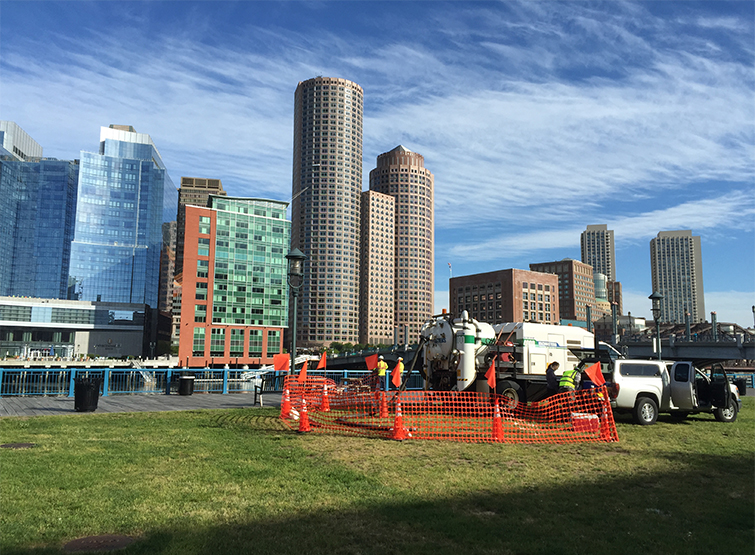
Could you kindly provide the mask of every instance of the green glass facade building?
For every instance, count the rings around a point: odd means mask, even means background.
[[[188,366],[198,367],[231,364],[266,364],[272,361],[272,356],[282,351],[283,329],[288,326],[287,263],[286,258],[291,234],[291,222],[286,219],[287,203],[273,200],[210,196],[209,207],[186,206],[184,237],[183,270],[181,277],[181,320],[179,336],[179,358]]]

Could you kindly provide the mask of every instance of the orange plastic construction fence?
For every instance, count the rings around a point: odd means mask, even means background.
[[[561,393],[535,403],[516,403],[506,397],[490,393],[415,391],[374,392],[374,384],[367,380],[338,385],[331,380],[314,376],[307,377],[305,383],[299,383],[294,375],[285,378],[281,418],[293,430],[355,435],[391,439],[427,439],[475,443],[484,442],[538,443],[610,442],[619,441],[606,387]]]

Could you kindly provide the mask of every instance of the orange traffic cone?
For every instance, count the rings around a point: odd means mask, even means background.
[[[320,409],[323,412],[330,412],[330,406],[328,394],[328,386],[326,382],[323,388],[323,394]]]
[[[402,441],[408,438],[407,429],[403,427],[403,419],[401,410],[400,401],[397,400],[396,407],[396,414],[394,424],[392,431],[391,439]]]
[[[291,417],[291,404],[288,389],[284,389],[282,398],[280,418],[283,419],[287,419]]]
[[[384,391],[381,395],[380,404],[379,417],[382,418],[388,418],[388,408],[387,397]]]
[[[501,412],[500,407],[498,402],[496,402],[495,407],[493,423],[492,438],[493,440],[498,442],[503,441],[503,430],[502,425]]]
[[[302,396],[302,405],[300,415],[298,432],[300,433],[311,432],[306,403],[306,399]]]

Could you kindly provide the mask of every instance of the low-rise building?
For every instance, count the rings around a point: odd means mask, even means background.
[[[500,322],[536,322],[556,325],[559,321],[558,276],[534,271],[514,269],[496,271],[451,278],[449,284],[450,309],[452,314],[460,314],[464,309],[475,319],[493,324]]]
[[[116,303],[16,297],[0,297],[0,355],[7,358],[12,357],[24,358],[59,357],[65,359],[79,358],[88,356],[116,358],[150,356],[154,347],[153,323],[156,319],[156,312],[143,304]]]

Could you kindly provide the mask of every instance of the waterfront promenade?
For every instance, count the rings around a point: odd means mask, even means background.
[[[254,406],[254,393],[220,394],[198,394],[188,395],[113,395],[99,398],[96,413],[149,412],[239,408],[251,408],[260,406],[259,402]],[[28,417],[54,415],[76,415],[89,413],[79,413],[74,410],[74,398],[61,396],[29,396],[25,397],[0,397],[0,417]],[[270,392],[262,395],[264,407],[279,407],[281,402],[281,393]]]

